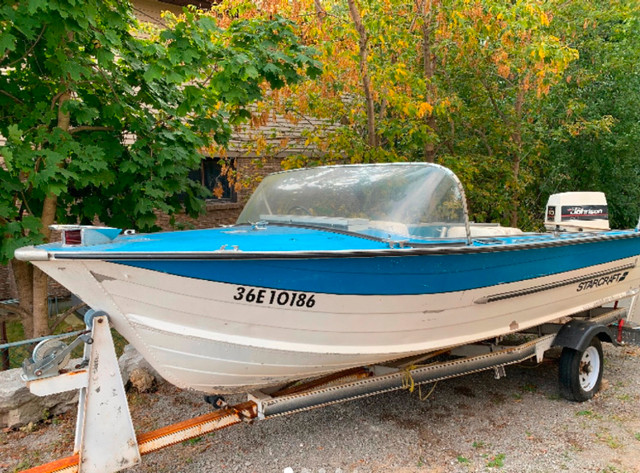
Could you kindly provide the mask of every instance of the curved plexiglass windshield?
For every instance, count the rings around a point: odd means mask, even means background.
[[[274,222],[334,228],[382,237],[395,236],[414,238],[449,238],[466,236],[464,196],[460,184],[452,172],[440,166],[426,163],[395,163],[387,164],[332,166],[296,170],[274,174],[266,177],[252,196],[238,219],[238,223]]]

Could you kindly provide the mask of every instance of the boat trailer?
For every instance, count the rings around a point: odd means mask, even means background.
[[[88,328],[68,347],[56,340],[38,344],[30,361],[25,359],[23,377],[32,393],[41,396],[76,389],[80,390],[73,455],[27,470],[32,473],[56,472],[109,473],[132,467],[141,461],[141,456],[204,434],[240,423],[267,419],[397,390],[406,389],[463,375],[493,369],[497,380],[506,375],[504,367],[531,359],[541,363],[546,351],[554,347],[562,348],[559,371],[560,393],[570,400],[585,401],[599,390],[603,363],[600,342],[640,345],[640,329],[624,325],[634,312],[637,296],[633,296],[630,308],[595,308],[554,323],[544,324],[527,331],[478,343],[451,348],[383,364],[352,369],[275,389],[250,392],[246,402],[230,406],[220,397],[208,396],[206,400],[219,409],[213,412],[149,432],[136,435],[133,425],[111,335],[107,313],[90,311],[84,316]],[[70,371],[64,370],[72,348],[85,342],[83,362]],[[104,449],[104,438],[110,439],[111,449]]]

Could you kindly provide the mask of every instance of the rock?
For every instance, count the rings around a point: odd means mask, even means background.
[[[129,380],[137,391],[141,393],[151,391],[155,383],[155,379],[146,369],[142,368],[135,368],[130,372]]]
[[[22,368],[0,371],[0,428],[14,428],[41,421],[53,415],[57,415],[77,408],[78,394],[77,390],[41,397],[31,394],[21,376]],[[125,383],[130,380],[133,386],[141,392],[145,392],[152,388],[155,382],[164,381],[142,356],[131,346],[127,345],[119,361],[120,370]],[[81,360],[72,360],[71,366],[78,364]]]
[[[118,361],[124,384],[131,380],[131,375],[134,370],[138,368],[145,370],[150,375],[158,382],[164,381],[162,377],[157,372],[140,354],[132,345],[126,345],[123,352]]]
[[[78,391],[71,391],[43,397],[39,397],[30,393],[25,383],[21,378],[22,368],[12,369],[13,370],[0,371],[0,428],[14,428],[41,421],[51,416],[61,414],[77,407]]]

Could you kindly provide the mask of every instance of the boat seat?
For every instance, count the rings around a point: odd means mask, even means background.
[[[505,227],[495,224],[471,224],[470,227],[471,237],[487,237],[502,236],[519,235],[523,233],[520,229],[512,227]],[[466,230],[464,226],[453,226],[443,231],[443,237],[454,238],[466,238]]]
[[[409,236],[409,231],[407,225],[399,222],[385,221],[374,220],[369,222],[369,228],[377,229],[394,234],[406,236]]]

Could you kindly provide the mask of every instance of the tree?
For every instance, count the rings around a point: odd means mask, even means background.
[[[229,0],[220,8],[243,18],[266,18],[278,11],[298,24],[305,42],[316,47],[325,66],[321,78],[282,90],[273,105],[297,117],[308,115],[329,119],[337,126],[309,133],[308,140],[325,153],[317,156],[293,156],[284,161],[284,167],[350,162],[398,160],[425,160],[444,164],[456,172],[465,185],[472,219],[479,222],[499,222],[532,230],[542,227],[543,207],[548,194],[559,190],[607,189],[616,225],[636,225],[640,188],[635,144],[640,140],[639,3],[629,0],[612,0],[596,4],[588,1],[424,0],[266,0],[245,3]]]
[[[539,162],[544,158],[542,139],[545,134],[545,124],[541,112],[547,96],[554,85],[558,84],[569,64],[578,57],[577,51],[569,47],[551,32],[552,13],[542,2],[476,1],[450,2],[442,11],[439,38],[440,47],[439,56],[447,89],[455,95],[459,110],[448,118],[452,126],[444,128],[440,138],[449,143],[450,154],[443,161],[467,179],[466,185],[472,184],[470,195],[472,213],[477,221],[496,220],[515,226],[521,223],[531,226],[531,215],[519,206],[525,197],[525,188],[537,178]]]
[[[346,3],[332,0],[298,3],[300,12],[295,16],[305,34],[305,40],[316,47],[325,66],[321,80],[304,83],[292,91],[289,103],[302,114],[310,114],[338,122],[343,125],[328,137],[324,131],[308,137],[327,152],[318,160],[324,162],[349,161],[353,162],[372,161],[423,160],[433,161],[437,153],[436,114],[446,112],[448,105],[446,94],[439,88],[435,70],[435,56],[432,49],[435,35],[435,15],[437,2],[426,0],[399,0],[359,2],[355,0]],[[299,156],[286,161],[285,166],[295,166],[314,162]]]
[[[374,101],[371,88],[371,82],[368,67],[368,50],[369,36],[361,16],[360,11],[354,0],[348,0],[349,12],[357,33],[358,37],[359,74],[362,81],[362,88],[365,98],[365,106],[367,121],[367,144],[371,147],[376,147],[378,143],[377,134]]]
[[[625,228],[637,226],[640,209],[640,180],[637,145],[640,140],[640,8],[639,2],[622,0],[601,2],[578,1],[570,2],[556,2],[554,11],[556,19],[556,34],[580,52],[580,58],[571,64],[566,73],[567,78],[553,93],[544,111],[550,123],[546,141],[549,151],[541,185],[542,199],[553,192],[594,190],[606,192],[610,208],[611,224],[613,228]]]
[[[16,247],[49,241],[52,222],[88,223],[96,219],[110,225],[155,230],[156,210],[172,214],[184,208],[191,216],[201,211],[206,190],[188,179],[188,172],[198,166],[207,147],[227,144],[232,126],[250,115],[245,106],[262,97],[265,91],[300,81],[306,72],[312,76],[320,72],[311,50],[299,44],[292,23],[278,16],[260,20],[239,19],[219,28],[212,16],[190,9],[180,18],[169,16],[166,30],[141,32],[128,3],[117,0],[87,0],[80,9],[74,0],[61,0],[57,2],[12,0],[0,6],[0,133],[7,141],[0,149],[5,164],[0,167],[0,260],[12,260],[21,305],[12,310],[20,315],[28,337],[47,334],[47,276],[29,264],[11,259]],[[133,144],[127,145],[127,137],[133,137]]]

